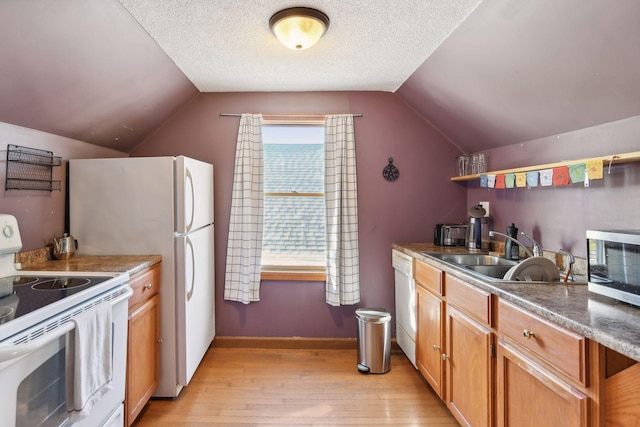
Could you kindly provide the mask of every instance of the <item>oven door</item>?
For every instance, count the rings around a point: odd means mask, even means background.
[[[45,427],[70,425],[66,401],[66,362],[74,358],[68,358],[68,341],[75,323],[67,321],[56,328],[43,334],[29,343],[13,345],[14,337],[0,343],[0,412],[3,426],[14,427],[40,426]],[[93,406],[90,414],[78,422],[73,426],[101,426],[121,410],[121,406],[124,399],[127,325],[127,294],[126,299],[114,300],[112,307],[112,326],[113,330],[112,355],[113,388],[101,397],[99,401]],[[29,330],[42,328],[42,324]]]

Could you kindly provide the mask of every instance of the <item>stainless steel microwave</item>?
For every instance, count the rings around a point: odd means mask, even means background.
[[[586,234],[588,254],[588,287],[589,291],[617,299],[629,303],[640,306],[640,230],[587,230]]]

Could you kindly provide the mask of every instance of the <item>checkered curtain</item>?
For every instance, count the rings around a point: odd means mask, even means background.
[[[326,302],[333,306],[357,304],[360,300],[357,199],[356,160],[353,115],[327,115],[325,123],[325,191],[327,258],[326,287]]]
[[[262,114],[242,114],[237,137],[235,167],[227,252],[224,299],[241,302],[245,304],[259,300],[263,215],[263,149],[261,132],[262,120]]]

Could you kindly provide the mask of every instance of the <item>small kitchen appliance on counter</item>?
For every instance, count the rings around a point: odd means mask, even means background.
[[[464,224],[436,224],[434,231],[434,244],[441,246],[465,246],[468,229],[468,225]]]
[[[640,307],[640,230],[586,230],[588,256],[587,260],[588,272],[588,290],[606,296],[635,305]]]
[[[489,218],[485,216],[486,210],[479,204],[469,209],[470,220],[468,230],[468,235],[466,245],[467,249],[474,251],[488,251],[490,247],[489,224]]]

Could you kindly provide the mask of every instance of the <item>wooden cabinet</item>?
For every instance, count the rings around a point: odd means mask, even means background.
[[[446,405],[462,425],[485,427],[491,426],[493,421],[493,383],[494,361],[492,353],[493,345],[493,334],[491,330],[491,295],[453,277],[447,277],[446,336],[445,335],[446,349],[444,354],[446,375]]]
[[[499,341],[497,355],[497,426],[533,426],[554,424],[556,420],[561,420],[563,426],[589,426],[588,404],[589,399],[586,393],[587,376],[586,353],[586,338],[557,326],[501,299],[498,306],[499,320]]]
[[[160,310],[160,297],[159,293],[160,283],[160,263],[132,277],[129,283],[134,292],[129,301],[129,314],[127,364],[127,378],[125,402],[126,426],[130,426],[143,408],[159,384],[159,372]]]
[[[491,329],[491,295],[453,277],[446,275],[440,270],[420,261],[416,261],[415,270],[418,322],[416,340],[416,363],[419,371],[437,394],[444,400],[451,411],[460,423],[473,426],[490,427],[493,417],[493,364],[492,353],[493,335]]]
[[[444,365],[442,357],[444,346],[443,342],[444,334],[444,302],[442,298],[444,272],[420,261],[415,261],[415,268],[417,319],[416,344],[416,364],[418,369],[439,397],[444,398]]]
[[[442,357],[443,349],[443,324],[444,303],[442,299],[428,291],[416,281],[417,303],[417,312],[418,326],[416,336],[416,364],[418,369],[439,397],[443,399],[443,382],[444,378],[443,361]]]
[[[548,425],[577,426],[640,425],[640,399],[636,390],[640,388],[640,363],[616,352],[578,333],[569,330],[510,301],[508,295],[499,298],[480,285],[476,286],[441,270],[433,264],[415,259],[414,269],[417,307],[416,364],[420,373],[445,403],[461,425],[479,427],[511,427]]]
[[[565,383],[536,364],[530,358],[503,342],[499,342],[497,353],[497,427],[513,427],[553,425],[559,425],[570,427],[587,426],[587,396]]]

